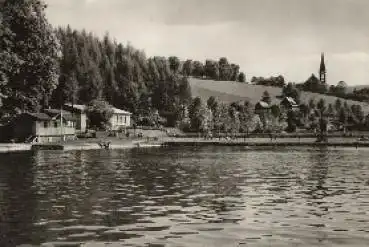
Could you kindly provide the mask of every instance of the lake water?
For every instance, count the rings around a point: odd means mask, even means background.
[[[346,148],[342,149],[270,148],[251,149],[230,147],[179,148],[165,148],[134,150],[108,150],[67,152],[59,151],[44,151],[33,153],[0,154],[0,246],[20,246],[26,244],[39,246],[223,246],[369,246],[369,149]]]

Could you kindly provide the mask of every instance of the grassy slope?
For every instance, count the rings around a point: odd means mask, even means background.
[[[261,98],[263,92],[267,90],[273,99],[273,103],[277,103],[280,101],[274,97],[281,94],[281,88],[256,85],[245,84],[236,82],[224,81],[203,80],[199,79],[191,78],[189,80],[191,85],[192,95],[195,97],[199,96],[205,102],[210,96],[214,96],[220,101],[227,103],[243,100],[247,100],[254,104],[256,104]],[[302,102],[308,102],[312,97],[317,102],[320,98],[324,98],[327,104],[332,103],[333,105],[337,97],[330,96],[307,92],[302,92],[301,97]],[[369,112],[369,104],[366,103],[347,100],[348,105],[356,104],[360,104],[363,108],[364,111],[367,115]]]

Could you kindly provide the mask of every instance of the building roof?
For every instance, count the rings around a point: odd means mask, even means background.
[[[81,112],[82,112],[86,111],[87,107],[86,105],[76,104],[67,103],[66,105],[65,103],[65,106],[70,107]]]
[[[285,97],[282,101],[286,100],[292,105],[297,105],[296,101],[291,97]]]
[[[55,116],[61,113],[61,110],[59,109],[45,109],[44,112],[49,115]],[[63,115],[66,114],[64,115],[72,114],[69,111],[63,110],[62,109]]]
[[[22,113],[20,116],[24,115],[23,116],[27,115],[25,116],[30,116],[32,118],[36,120],[43,121],[47,121],[51,120],[50,116],[44,113]]]
[[[87,110],[87,106],[85,105],[75,104],[73,105],[70,103],[66,104],[65,105],[65,106],[72,107],[72,108],[77,110],[81,112],[85,112]],[[112,108],[114,114],[120,114],[131,115],[133,114],[127,111],[123,110],[113,107]]]
[[[129,115],[133,114],[127,111],[123,110],[113,107],[112,110],[113,108],[113,113],[116,114],[121,114]]]
[[[45,109],[44,112],[48,115],[53,118],[55,118],[59,116],[60,116],[61,110],[59,109]],[[62,112],[63,114],[63,118],[68,121],[75,121],[76,119],[71,112],[63,110]]]
[[[263,108],[270,108],[270,106],[267,102],[263,101],[259,101],[255,106],[256,107],[257,106],[261,106]]]

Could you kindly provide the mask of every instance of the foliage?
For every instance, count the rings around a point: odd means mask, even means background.
[[[271,103],[271,99],[270,95],[268,91],[264,91],[263,95],[262,96],[262,101],[263,101],[269,104]]]
[[[215,80],[219,80],[220,78],[220,73],[219,66],[218,62],[217,62],[213,60],[206,60],[204,68],[205,75],[207,78],[211,78]]]
[[[290,82],[285,86],[283,87],[282,94],[283,97],[290,97],[294,99],[297,104],[301,103],[300,102],[300,92],[296,87],[295,85]]]
[[[295,132],[297,127],[296,121],[297,123],[297,118],[296,114],[293,110],[289,110],[287,114],[287,122],[288,126],[286,130],[288,132]]]
[[[280,87],[284,87],[285,85],[285,80],[283,76],[281,75],[280,75],[276,77],[272,77],[274,76],[268,78],[260,77],[252,77],[251,81],[253,84],[260,85],[269,86]]]
[[[211,96],[207,101],[207,106],[212,112],[216,112],[218,108],[218,103],[214,96]]]
[[[344,98],[346,95],[347,88],[347,84],[343,81],[341,81],[336,85],[338,86],[331,85],[329,88],[329,94],[334,95],[338,97]]]
[[[90,121],[90,126],[93,127],[100,129],[107,129],[109,126],[109,121],[113,115],[113,111],[112,106],[108,104],[108,102],[101,100],[92,100],[87,106],[87,108],[86,112],[88,117]]]
[[[180,110],[183,105],[188,105],[191,99],[191,90],[187,79],[181,74],[182,70],[180,60],[176,57],[154,57],[146,58],[145,54],[130,45],[125,46],[112,41],[108,34],[101,39],[83,30],[81,31],[73,30],[68,26],[64,28],[58,28],[56,32],[60,40],[63,53],[60,59],[60,69],[61,73],[59,87],[55,91],[52,98],[53,107],[58,107],[67,102],[72,102],[80,104],[87,104],[92,100],[100,98],[106,100],[110,105],[132,112],[134,120],[140,122],[144,121],[155,124],[152,118],[157,109],[160,109],[159,115],[166,118],[167,123],[174,126],[180,118]]]
[[[237,81],[243,83],[247,82],[246,81],[246,76],[242,71],[238,76]]]
[[[322,83],[313,73],[303,84],[299,84],[298,86],[301,90],[306,91],[312,92],[319,93],[323,94],[327,92],[327,88],[326,84]]]
[[[229,63],[227,57],[221,57],[218,61],[207,59],[204,64],[202,62],[198,61],[187,60],[183,62],[183,65],[181,71],[182,75],[186,76],[190,76],[199,78],[203,78],[215,80],[228,81],[233,81],[246,82],[246,76],[242,71],[240,74],[240,66],[233,63]]]
[[[0,93],[7,97],[3,97],[3,110],[13,114],[22,110],[36,111],[43,107],[48,105],[52,93],[58,84],[59,70],[58,61],[59,51],[59,44],[53,29],[46,19],[45,12],[46,5],[42,1],[36,0],[6,0],[1,11],[3,17],[0,29],[0,47],[4,47],[0,52]]]
[[[279,106],[274,104],[274,105],[271,106],[271,113],[274,118],[278,118],[280,115],[280,108]]]
[[[204,108],[204,107],[200,98],[199,97],[195,97],[189,107],[189,111],[190,125],[192,130],[196,131],[200,131],[202,127],[202,126],[206,125],[203,122],[205,121]]]

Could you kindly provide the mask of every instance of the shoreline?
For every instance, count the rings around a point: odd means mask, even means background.
[[[257,147],[357,147],[369,147],[369,141],[359,141],[354,138],[349,139],[345,138],[331,138],[325,143],[317,143],[314,138],[283,138],[275,140],[272,140],[268,138],[254,138],[229,140],[221,139],[206,140],[201,138],[164,138],[160,140],[152,142],[141,140],[110,140],[109,150],[114,150],[140,148],[163,147],[187,147],[191,146],[195,147],[208,146],[234,146]],[[16,143],[0,143],[0,153],[7,153],[28,151],[41,150],[62,150],[66,151],[87,150],[100,150],[105,148],[99,146],[99,140],[83,140],[85,141],[58,143],[32,144]]]

